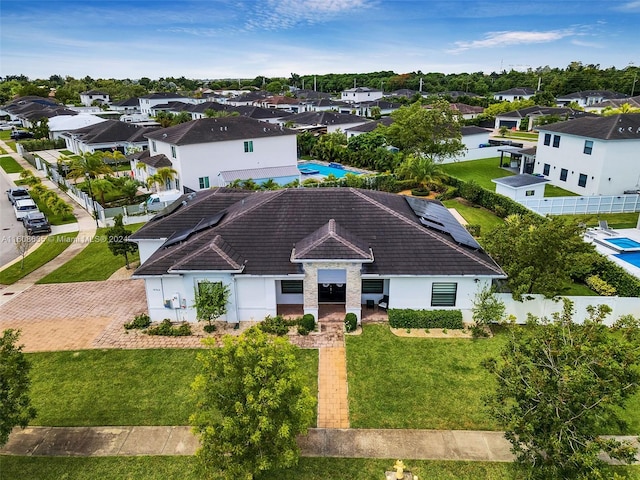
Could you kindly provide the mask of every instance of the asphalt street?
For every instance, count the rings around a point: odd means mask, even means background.
[[[14,211],[12,206],[6,195],[6,191],[10,188],[14,186],[10,181],[4,171],[0,171],[0,226],[1,230],[0,239],[0,266],[18,257],[19,253],[15,247],[14,241],[17,236],[26,234],[21,222],[16,220]]]

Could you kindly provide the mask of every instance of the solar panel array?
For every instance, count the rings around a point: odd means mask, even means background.
[[[477,250],[482,248],[473,237],[453,216],[446,207],[438,203],[406,196],[406,200],[414,212],[420,219],[421,224],[429,228],[448,234],[458,243]]]
[[[211,216],[204,218],[194,226],[174,233],[167,239],[163,245],[164,248],[181,242],[187,239],[193,234],[214,226],[218,224],[225,215],[226,211],[223,211]]]

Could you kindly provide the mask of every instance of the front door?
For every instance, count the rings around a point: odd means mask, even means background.
[[[318,299],[319,303],[346,303],[346,284],[323,283],[318,285]]]

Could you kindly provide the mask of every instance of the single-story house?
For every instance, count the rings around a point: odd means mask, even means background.
[[[345,313],[353,313],[360,319],[363,305],[376,303],[386,296],[389,308],[438,309],[461,309],[465,319],[470,319],[473,300],[479,289],[505,277],[504,272],[440,202],[376,191],[346,188],[307,189],[292,188],[272,191],[246,191],[230,189],[212,189],[183,196],[166,213],[158,215],[129,238],[139,245],[141,264],[133,277],[145,280],[148,311],[152,320],[172,319],[191,322],[196,320],[195,294],[201,282],[220,282],[229,288],[230,296],[226,314],[220,319],[232,323],[245,320],[261,320],[268,315],[276,315],[281,305],[299,305],[301,313],[311,313],[318,319],[319,305],[325,303],[343,305]]]
[[[53,117],[49,119],[48,125],[50,133],[50,138],[54,140],[61,137],[63,133],[104,122],[107,120],[90,114],[80,114],[78,115],[66,115]]]
[[[564,106],[570,103],[575,103],[582,107],[588,107],[602,102],[607,100],[620,99],[627,97],[627,95],[620,93],[604,90],[589,90],[587,91],[580,91],[557,96],[556,101],[559,106]]]
[[[385,117],[378,120],[372,121],[346,129],[345,132],[348,140],[352,137],[360,135],[364,133],[369,133],[375,131],[379,125],[388,126],[392,124],[394,120],[390,117]]]
[[[352,127],[354,127],[372,121],[362,117],[355,115],[326,111],[309,111],[288,116],[279,120],[280,124],[291,124],[297,127],[307,127],[311,126],[326,127],[329,134],[339,130],[343,132]]]
[[[217,118],[202,118],[151,132],[146,136],[151,156],[162,154],[171,161],[173,169],[177,171],[175,189],[184,188],[184,191],[196,191],[218,186],[225,186],[234,180],[247,179],[239,172],[258,169],[265,177],[261,178],[249,177],[258,182],[272,179],[282,185],[289,183],[299,175],[297,168],[297,143],[296,132],[281,126],[255,120],[242,116],[230,116]],[[239,176],[230,179],[229,174],[221,175],[222,172],[234,172]],[[280,167],[291,167],[284,172]]]
[[[589,116],[539,127],[539,132],[534,173],[538,173],[549,179],[552,184],[581,195],[621,195],[626,191],[640,188],[640,165],[638,153],[640,149],[640,114],[618,114],[605,117]]]
[[[556,107],[533,106],[496,115],[494,128],[497,129],[504,126],[510,129],[520,130],[522,122],[526,122],[526,129],[529,131],[533,130],[537,119],[544,116],[556,116],[563,120],[571,119],[575,117],[577,112],[570,108],[566,107]]]
[[[66,144],[66,148],[77,154],[81,154],[84,152],[107,151],[117,150],[124,154],[128,153],[131,150],[142,150],[147,148],[148,142],[143,135],[154,130],[154,127],[143,127],[135,124],[122,122],[117,120],[105,120],[105,121],[74,130],[61,133],[60,137],[65,139]]]

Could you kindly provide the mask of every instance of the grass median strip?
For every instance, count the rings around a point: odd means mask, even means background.
[[[19,173],[23,171],[24,169],[16,160],[9,156],[0,157],[0,167],[8,174]]]
[[[4,270],[0,271],[0,284],[8,285],[12,284],[49,262],[61,253],[73,243],[79,232],[73,232],[41,237],[28,237],[45,243],[24,258],[24,266],[21,261],[16,263]],[[5,244],[5,248],[10,248],[13,246]]]
[[[38,281],[37,284],[63,283],[106,280],[115,272],[126,265],[124,256],[114,256],[108,247],[107,228],[99,228],[90,243],[79,254],[63,265]],[[135,233],[143,224],[126,225],[126,228]],[[137,252],[129,257],[130,264],[139,261],[139,256]]]

